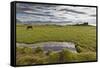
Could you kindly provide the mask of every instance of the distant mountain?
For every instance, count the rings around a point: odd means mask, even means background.
[[[52,23],[72,23],[72,21],[60,21],[62,22],[58,21],[21,21],[17,19],[17,23],[29,24],[40,23],[49,23],[47,24]]]

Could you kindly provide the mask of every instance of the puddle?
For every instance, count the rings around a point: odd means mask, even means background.
[[[77,52],[75,46],[75,44],[70,42],[40,42],[42,43],[30,44],[20,43],[16,43],[17,46],[24,47],[22,46],[35,48],[38,47],[42,47],[44,51],[52,50],[55,51],[59,51],[63,49],[63,48],[67,48],[67,49],[71,50],[71,51],[76,53]]]

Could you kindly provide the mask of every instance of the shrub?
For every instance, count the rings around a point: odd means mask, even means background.
[[[25,65],[38,64],[46,64],[47,62],[47,58],[45,56],[43,57],[40,56],[42,55],[38,56],[34,54],[35,55],[23,55],[17,58],[16,63],[18,65]]]
[[[88,22],[84,22],[83,25],[88,25]]]
[[[35,47],[34,53],[43,53],[43,49],[41,47],[37,47],[36,49]]]
[[[26,55],[27,56],[22,56],[18,58],[17,57],[16,64],[19,65],[28,65],[34,63],[31,61],[34,61],[35,63],[36,59],[33,59],[32,56]]]
[[[72,62],[76,61],[76,57],[74,53],[73,53],[69,50],[67,48],[63,49],[60,53],[60,61],[63,62]]]
[[[16,50],[18,54],[32,54],[33,52],[32,48],[28,47],[17,47]]]
[[[49,56],[53,51],[49,49],[46,53],[47,56]]]
[[[85,49],[80,46],[76,46],[77,53],[78,51],[80,53],[85,51]]]
[[[32,48],[28,47],[24,47],[24,53],[27,54],[32,54],[33,52]]]
[[[52,52],[49,54],[48,61],[50,63],[59,63],[58,58],[59,60],[59,54],[56,52]]]
[[[24,51],[23,47],[16,47],[16,50],[17,54],[23,54],[24,52]]]

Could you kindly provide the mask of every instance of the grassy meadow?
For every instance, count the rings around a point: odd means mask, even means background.
[[[27,29],[27,26],[29,25],[21,24],[16,24],[16,41],[17,43],[21,43],[32,44],[42,42],[54,41],[59,42],[71,42],[75,43],[75,48],[76,46],[77,53],[73,53],[69,50],[65,48],[66,49],[63,49],[59,52],[51,51],[53,50],[48,50],[48,52],[49,53],[45,54],[42,48],[37,47],[37,48],[33,50],[32,48],[28,47],[17,47],[16,50],[16,64],[19,65],[36,64],[40,64],[57,63],[73,62],[90,61],[95,61],[96,59],[96,27],[94,26],[76,26],[78,25],[74,26],[68,25],[63,26],[57,25],[31,25],[32,27],[32,29]]]

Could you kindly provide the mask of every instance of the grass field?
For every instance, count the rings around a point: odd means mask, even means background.
[[[31,29],[26,29],[27,27],[27,25],[17,24],[16,27],[16,39],[17,43],[29,43],[27,44],[42,42],[54,41],[63,42],[71,42],[75,43],[75,47],[76,47],[78,53],[74,54],[75,53],[72,53],[66,49],[61,51],[63,54],[64,52],[64,58],[65,60],[63,61],[61,62],[71,62],[88,61],[95,61],[96,59],[96,27],[94,26],[65,26],[49,25],[32,25],[33,28]],[[54,63],[58,63],[56,62],[60,63],[57,58],[59,57],[60,53],[50,52],[50,54],[48,56],[43,53],[41,48],[40,51],[42,52],[40,52],[36,54],[36,53],[31,50],[33,49],[28,48],[26,48],[22,47],[24,48],[17,47],[17,64],[21,65],[22,64],[41,64]],[[53,61],[46,61],[50,58]],[[66,61],[65,61],[66,59],[68,60]]]

